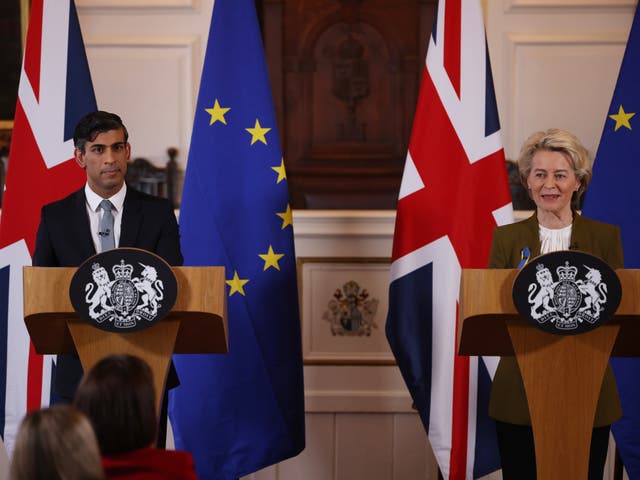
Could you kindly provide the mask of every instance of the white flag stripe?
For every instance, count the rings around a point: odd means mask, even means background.
[[[64,141],[67,63],[70,0],[44,0],[43,8],[40,77],[39,87],[38,99],[22,65],[19,92],[20,101],[24,110],[43,158],[49,169],[68,160],[73,156],[73,139]]]
[[[487,56],[482,11],[478,0],[463,0],[462,15],[463,26],[461,61],[461,98],[459,98],[444,67],[444,12],[439,12],[438,21],[438,37],[436,43],[430,38],[426,62],[427,68],[446,111],[471,164],[503,148],[500,130],[485,137],[486,91],[486,60]]]
[[[21,240],[4,248],[0,249],[0,269],[9,266],[10,270],[7,342],[7,380],[5,402],[5,430],[4,443],[10,455],[12,451],[18,426],[26,412],[27,373],[30,339],[24,322],[23,307],[23,266],[31,266],[31,258],[25,242]]]
[[[416,168],[410,153],[408,152],[403,173],[400,189],[399,200],[422,189],[425,185]]]
[[[477,409],[478,393],[478,357],[470,357],[469,374],[468,409],[468,423],[466,477],[470,479],[474,478],[473,475],[475,454],[476,440]]]

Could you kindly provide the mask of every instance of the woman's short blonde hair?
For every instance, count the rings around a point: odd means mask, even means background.
[[[105,480],[97,441],[89,421],[80,411],[69,405],[57,405],[51,407],[31,412],[23,419],[16,437],[15,446],[10,469],[10,480]]]
[[[524,187],[528,190],[527,180],[532,168],[532,161],[535,154],[539,151],[548,151],[559,152],[563,154],[567,157],[573,168],[574,173],[580,184],[579,190],[575,193],[574,201],[577,201],[587,188],[592,176],[591,166],[588,152],[575,135],[567,131],[555,128],[537,132],[529,136],[522,146],[519,157],[518,164],[520,179]]]

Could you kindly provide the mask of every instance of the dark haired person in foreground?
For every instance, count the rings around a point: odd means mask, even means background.
[[[74,400],[74,405],[88,417],[96,434],[106,475],[110,479],[157,479],[192,480],[197,479],[193,459],[189,453],[180,451],[161,450],[153,447],[156,438],[158,421],[155,409],[155,395],[151,369],[145,361],[132,355],[112,355],[104,358],[86,373],[79,385]]]
[[[131,152],[127,129],[118,115],[102,111],[95,111],[80,119],[74,131],[75,159],[79,167],[86,171],[86,183],[84,187],[63,199],[43,206],[33,259],[33,266],[56,267],[76,267],[95,254],[114,247],[135,247],[150,251],[160,256],[171,265],[178,266],[183,263],[176,217],[168,200],[140,192],[126,185],[125,177]],[[60,355],[57,362],[53,390],[59,401],[69,403],[83,372],[78,356]],[[100,226],[106,215],[110,215],[113,227],[108,229],[110,234],[106,237]],[[167,384],[170,389],[179,383],[172,365]]]
[[[578,249],[599,257],[615,269],[623,267],[623,253],[619,227],[582,217],[576,210],[577,201],[592,178],[587,151],[573,134],[557,128],[532,134],[523,145],[518,163],[522,183],[537,206],[534,214],[527,220],[495,228],[488,268],[520,268],[524,251],[529,250],[531,257],[560,250]],[[533,434],[522,376],[515,357],[502,357],[494,377],[490,398],[489,413],[496,421],[499,448],[502,462],[504,480],[536,480],[536,469]],[[608,445],[610,425],[622,416],[613,370],[608,365],[601,389],[592,432],[588,480],[602,480]]]
[[[30,412],[22,421],[16,437],[15,447],[10,468],[10,480],[105,480],[96,438],[91,425],[83,413],[68,405],[59,405]]]

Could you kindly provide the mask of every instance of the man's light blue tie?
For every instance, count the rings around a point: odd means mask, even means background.
[[[102,200],[99,206],[104,212],[100,221],[99,232],[101,248],[101,251],[104,251],[115,248],[114,229],[114,220],[112,212],[113,204],[108,200]]]

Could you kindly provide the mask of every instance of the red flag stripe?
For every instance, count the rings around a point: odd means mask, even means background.
[[[27,412],[41,408],[42,402],[42,392],[43,370],[43,356],[36,353],[32,343],[31,342],[29,350],[27,392]]]
[[[445,30],[444,34],[445,38],[444,51],[444,65],[450,80],[459,98],[461,91],[461,38],[462,40],[461,0],[448,0],[445,6]]]
[[[470,357],[455,355],[454,364],[453,389],[453,396],[452,401],[453,405],[452,420],[452,438],[449,479],[452,480],[462,480],[466,479],[468,434],[469,391]],[[458,328],[456,324],[456,333],[455,338],[458,339]],[[456,319],[458,314],[458,308],[456,308]]]
[[[43,7],[43,0],[32,2],[24,59],[24,70],[32,86],[36,99],[39,99],[41,54],[42,42],[42,29]]]

